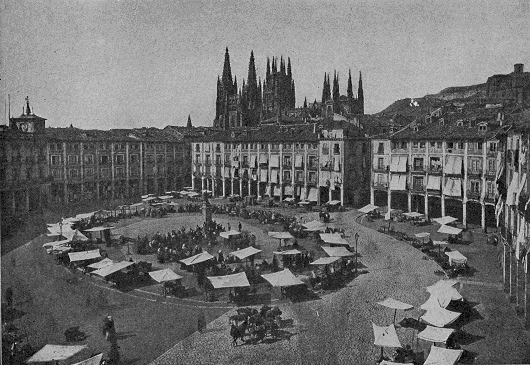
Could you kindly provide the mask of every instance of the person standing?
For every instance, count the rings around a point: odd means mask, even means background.
[[[205,311],[201,311],[198,316],[197,323],[197,329],[199,333],[202,333],[206,327],[206,320],[204,312]]]
[[[8,287],[5,292],[5,297],[6,303],[8,308],[12,308],[13,304],[13,291],[11,287]]]

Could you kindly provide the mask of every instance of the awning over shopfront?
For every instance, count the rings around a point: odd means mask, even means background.
[[[326,243],[332,244],[339,245],[349,246],[349,242],[348,242],[339,234],[320,233],[320,238]]]
[[[507,190],[506,201],[506,205],[515,205],[517,204],[516,199],[516,194],[518,190],[519,184],[519,174],[516,172],[514,172],[509,186]]]
[[[106,266],[91,273],[92,274],[100,276],[105,277],[123,269],[124,269],[134,264],[134,262],[126,261],[120,261],[122,262],[118,262],[111,265]]]
[[[101,257],[99,248],[95,250],[79,252],[72,252],[68,254],[69,256],[70,262],[74,262],[81,261],[89,260]]]
[[[443,194],[447,196],[461,197],[462,195],[462,183],[461,179],[457,178],[448,178],[445,185],[443,190]]]
[[[330,182],[331,176],[331,172],[329,171],[320,171],[319,182],[319,186],[324,187],[326,187]]]
[[[277,197],[281,196],[281,187],[279,186],[275,186],[274,189],[273,195],[275,196],[279,196]]]
[[[88,347],[85,345],[74,345],[70,346],[66,345],[53,345],[47,344],[41,349],[27,360],[26,362],[30,363],[41,362],[43,363],[48,362],[55,362],[65,360],[73,356]]]
[[[304,285],[304,283],[294,275],[292,273],[289,269],[285,269],[279,272],[269,274],[265,274],[261,275],[264,279],[268,281],[273,287],[283,287],[300,285]]]
[[[327,247],[323,246],[322,249],[331,257],[350,257],[355,255],[356,254],[348,250],[344,247]]]
[[[441,176],[436,176],[430,175],[428,176],[427,185],[427,190],[440,190],[441,188]]]
[[[390,165],[390,171],[393,172],[405,172],[407,171],[407,167],[408,157],[406,156],[392,156],[391,162]]]
[[[397,191],[405,191],[406,189],[406,184],[407,176],[405,175],[392,175],[391,178],[390,186],[390,190]]]
[[[257,156],[255,155],[251,155],[250,158],[250,167],[253,168],[257,167]]]
[[[313,262],[310,263],[310,265],[328,265],[341,259],[339,258],[341,257],[325,257],[317,259]]]
[[[278,170],[276,169],[271,169],[271,175],[270,177],[271,183],[278,183]]]
[[[317,202],[318,200],[318,192],[317,188],[310,188],[309,193],[307,199],[308,201],[312,201]]]

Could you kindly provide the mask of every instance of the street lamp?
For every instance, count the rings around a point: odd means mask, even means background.
[[[355,274],[357,277],[358,269],[358,263],[357,259],[358,255],[358,243],[359,235],[357,231],[354,236],[355,238]]]

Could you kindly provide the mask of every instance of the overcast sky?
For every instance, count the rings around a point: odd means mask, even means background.
[[[352,70],[355,85],[360,70],[363,74],[366,113],[378,112],[397,99],[435,93],[446,87],[482,83],[492,74],[512,72],[514,63],[526,63],[526,70],[530,69],[530,0],[386,1],[251,1],[101,0],[3,0],[1,12],[1,34],[3,65],[2,96],[10,94],[12,115],[19,115],[27,94],[36,114],[48,119],[47,126],[73,126],[84,128],[104,128],[185,125],[189,113],[194,125],[211,125],[215,114],[216,80],[222,70],[225,47],[229,47],[233,75],[237,76],[239,86],[247,74],[250,51],[254,51],[259,76],[264,77],[267,56],[290,56],[296,87],[296,103],[301,106],[305,96],[311,101],[320,98],[324,72],[339,72],[341,92],[345,94],[348,69]]]

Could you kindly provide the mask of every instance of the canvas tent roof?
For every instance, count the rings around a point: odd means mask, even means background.
[[[78,252],[73,252],[68,254],[69,256],[70,262],[82,261],[87,260],[94,259],[100,257],[101,257],[99,248],[95,250],[86,251]]]
[[[446,308],[452,300],[462,300],[463,298],[461,294],[453,287],[448,287],[444,288],[440,288],[435,290],[431,292],[431,296],[429,298],[420,308],[427,310],[430,308],[435,307],[433,308],[439,307]]]
[[[424,214],[417,212],[406,212],[408,213],[403,213],[403,215],[404,215],[411,218],[417,218],[423,216],[424,216]]]
[[[69,239],[64,239],[66,240],[54,241],[43,244],[43,247],[46,248],[52,248],[58,246],[63,246],[71,242]]]
[[[125,261],[121,261],[121,262],[114,263],[111,265],[106,266],[91,273],[100,276],[105,277],[114,273],[130,266],[134,264],[134,262]]]
[[[312,265],[327,265],[332,263],[340,259],[339,257],[322,257],[309,264]]]
[[[310,231],[317,231],[324,230],[326,229],[326,225],[323,223],[319,221],[315,220],[305,223],[303,223],[302,226],[305,227],[305,230]]]
[[[88,241],[89,239],[77,229],[76,229],[71,239],[71,241]]]
[[[449,261],[450,265],[455,264],[464,264],[467,262],[467,258],[462,254],[458,251],[453,251],[449,252],[444,253],[449,257]]]
[[[394,325],[392,324],[386,327],[378,326],[376,324],[372,323],[374,335],[374,345],[378,346],[385,347],[401,348],[402,346],[398,338]]]
[[[270,231],[268,232],[268,236],[269,236],[276,239],[288,239],[295,238],[288,232],[277,232]]]
[[[455,330],[448,328],[440,328],[427,325],[425,329],[418,334],[418,338],[428,341],[436,343],[445,343],[449,337]]]
[[[115,227],[108,226],[110,227],[104,227],[100,226],[98,227],[94,227],[89,229],[83,230],[86,232],[99,232],[101,231],[113,229]]]
[[[242,260],[246,258],[262,252],[262,250],[257,249],[251,246],[249,246],[249,247],[235,251],[231,252],[230,255],[232,255]]]
[[[346,257],[353,256],[356,254],[343,247],[327,247],[323,246],[322,249],[331,257]]]
[[[439,327],[443,327],[450,324],[456,320],[460,315],[460,313],[447,310],[441,307],[437,308],[434,307],[427,310],[427,311],[424,315],[420,317],[423,321],[434,326]]]
[[[392,298],[388,298],[383,301],[379,302],[376,303],[378,304],[392,309],[401,310],[409,310],[414,308],[412,305],[396,300]]]
[[[389,189],[395,191],[405,191],[406,189],[406,185],[407,177],[406,175],[402,175],[396,174],[398,175],[393,175],[392,174]]]
[[[47,344],[41,349],[27,360],[28,363],[39,362],[51,362],[56,361],[65,360],[73,356],[81,351],[87,347],[87,345],[75,345],[71,346],[63,345],[53,345]]]
[[[348,242],[339,234],[332,234],[322,233],[321,232],[320,237],[325,243],[343,245],[349,246],[349,242]]]
[[[203,262],[207,261],[213,258],[215,256],[213,256],[207,252],[203,252],[198,254],[182,260],[180,260],[180,262],[185,264],[186,265],[194,265]]]
[[[104,259],[95,263],[88,265],[87,267],[97,270],[110,265],[115,264],[113,263],[115,262],[108,258],[104,258]]]
[[[148,273],[154,280],[160,283],[168,281],[177,280],[182,279],[183,277],[177,274],[172,270],[168,268],[166,268],[166,269],[154,271]]]
[[[367,205],[359,209],[358,211],[364,213],[369,213],[374,210],[379,208],[378,206],[370,204]]]
[[[249,287],[250,285],[245,272],[241,272],[239,273],[222,276],[207,277],[210,281],[215,289],[225,288],[244,287]]]
[[[449,216],[444,216],[440,218],[438,218],[432,219],[436,222],[442,225],[445,225],[453,222],[458,220],[459,219]]]
[[[294,249],[290,249],[292,250],[280,251],[276,251],[272,252],[275,254],[282,255],[297,255],[302,253],[301,251]]]
[[[294,275],[292,273],[289,269],[285,269],[282,271],[269,274],[265,274],[261,275],[264,279],[268,281],[273,287],[282,287],[299,285],[303,285],[304,283]]]
[[[424,363],[424,365],[452,365],[456,364],[462,355],[463,350],[455,350],[437,347],[432,344],[431,350],[427,358]]]
[[[103,356],[103,352],[92,357],[77,363],[73,364],[74,365],[100,365]]]
[[[446,234],[455,235],[459,234],[462,230],[462,229],[449,226],[445,225],[442,225],[437,232]]]
[[[239,235],[241,234],[241,232],[234,230],[229,230],[231,231],[220,232],[220,236],[226,239],[228,239],[232,236]]]

